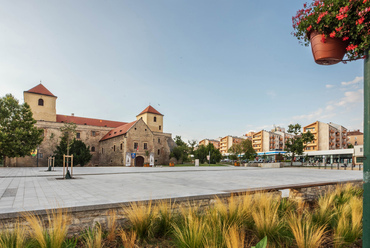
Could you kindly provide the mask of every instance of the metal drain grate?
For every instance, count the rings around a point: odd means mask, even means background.
[[[15,197],[17,192],[18,188],[7,188],[1,197],[1,198],[8,197]]]

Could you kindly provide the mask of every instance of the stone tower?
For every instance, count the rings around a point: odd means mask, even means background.
[[[24,91],[24,100],[30,107],[33,114],[33,117],[35,120],[50,121],[56,122],[56,101],[57,97],[55,96],[46,88],[40,83],[40,84],[27,91]]]
[[[136,118],[138,119],[142,118],[144,122],[148,125],[152,132],[163,132],[163,115],[151,106],[150,105],[140,113]]]

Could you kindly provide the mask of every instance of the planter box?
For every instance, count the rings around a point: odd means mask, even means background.
[[[265,168],[281,168],[284,166],[280,163],[260,163],[259,162],[258,167]]]

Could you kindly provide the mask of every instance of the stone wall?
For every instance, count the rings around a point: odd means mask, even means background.
[[[281,192],[289,189],[289,198],[295,200],[301,200],[312,201],[316,199],[320,196],[335,189],[338,184],[343,184],[350,183],[356,186],[362,187],[362,180],[357,180],[355,181],[319,183],[313,184],[289,185],[281,187],[274,187],[253,189],[245,191],[238,191],[214,195],[207,195],[191,197],[185,197],[173,199],[164,199],[162,200],[175,203],[174,212],[178,212],[181,206],[182,207],[198,206],[201,210],[206,210],[214,204],[216,198],[218,198],[225,202],[226,202],[229,197],[240,198],[247,194],[252,194],[260,192],[281,196]],[[75,235],[79,233],[83,230],[92,226],[97,222],[105,226],[110,215],[110,211],[114,211],[116,213],[118,225],[127,225],[127,220],[124,213],[124,209],[130,207],[130,203],[118,203],[116,204],[109,204],[89,206],[79,207],[75,207],[67,209],[72,218],[69,230],[69,235]],[[19,212],[17,213],[0,214],[0,230],[7,228],[13,229],[15,222],[19,219],[25,226],[26,224],[23,218],[24,213]],[[46,222],[47,217],[45,209],[33,212]],[[142,201],[143,204],[148,204],[149,201]],[[155,201],[151,202],[156,205],[159,201]]]
[[[60,128],[64,126],[65,123],[61,123],[48,121],[39,121],[34,125],[39,128],[44,129],[44,140],[40,146],[39,153],[43,154],[38,160],[38,167],[47,167],[48,157],[52,155],[56,149],[60,142],[62,134]],[[76,132],[80,134],[80,139],[88,146],[95,148],[95,152],[91,151],[92,157],[91,161],[85,166],[93,166],[99,164],[99,140],[113,128],[106,127],[102,127],[86,125],[77,125]],[[28,167],[37,167],[37,157],[27,156],[22,158],[17,158],[7,159],[7,166]]]

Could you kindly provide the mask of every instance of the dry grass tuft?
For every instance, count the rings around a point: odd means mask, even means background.
[[[136,233],[132,231],[128,232],[124,231],[126,230],[121,230],[120,233],[120,235],[124,248],[133,248],[137,247],[136,245],[136,241],[137,237]]]
[[[48,219],[48,227],[45,226],[42,221],[39,217],[32,213],[26,213],[24,216],[26,220],[29,224],[31,228],[31,233],[30,231],[31,238],[35,239],[41,248],[58,248],[62,247],[66,237],[71,218],[69,214],[66,210],[60,208],[55,210],[51,210],[47,215]]]
[[[2,231],[0,234],[0,248],[21,248],[25,247],[26,243],[26,229],[22,226],[21,225],[19,221],[17,221],[13,230],[12,231],[8,230]]]
[[[231,248],[240,247],[240,248],[245,247],[245,232],[241,230],[239,230],[237,226],[233,226],[231,227],[230,227],[225,235],[225,239],[227,248]]]
[[[336,247],[345,247],[359,239],[362,235],[362,224],[363,210],[362,199],[358,197],[353,197],[347,202],[349,203],[345,205],[339,210],[338,217],[338,223],[334,231],[334,242]]]
[[[112,242],[113,241],[114,241],[116,237],[117,219],[116,213],[115,210],[110,210],[108,214],[107,223],[108,232],[107,237],[108,241]]]
[[[149,201],[147,205],[143,202],[136,203],[138,202],[131,203],[129,208],[123,208],[125,214],[132,226],[132,228],[136,233],[139,239],[144,239],[148,237],[152,234],[151,225],[152,227],[152,221],[156,213],[153,213],[152,208],[152,201]]]
[[[314,225],[311,215],[308,213],[304,213],[304,218],[302,214],[297,214],[291,213],[288,219],[288,224],[291,230],[298,248],[315,248],[319,247],[323,244],[326,239],[327,232],[325,230],[326,226],[322,226]]]
[[[100,224],[99,223],[95,223],[97,224],[91,229],[90,227],[88,230],[87,229],[83,235],[83,243],[85,248],[100,248],[104,247],[104,245],[102,235],[102,229]]]
[[[281,239],[281,232],[283,227],[283,223],[278,214],[279,202],[275,196],[264,194],[260,194],[255,197],[256,202],[255,203],[255,207],[252,213],[253,220],[254,220],[256,236],[260,239],[262,239],[267,235],[270,240],[275,243],[279,243]]]
[[[173,232],[176,244],[176,247],[183,248],[200,248],[204,247],[207,231],[207,227],[205,221],[201,218],[192,215],[188,215],[188,217],[184,219],[184,223],[178,224],[173,224],[174,231]]]

